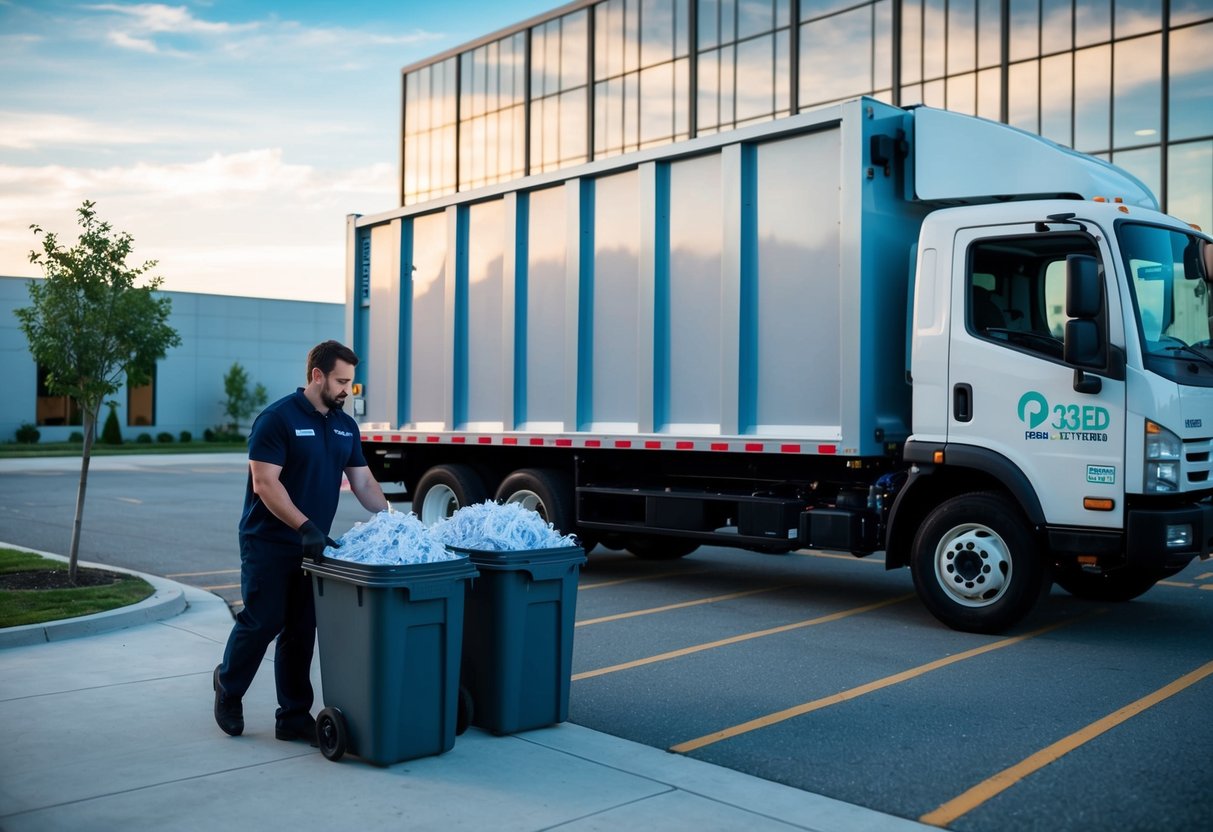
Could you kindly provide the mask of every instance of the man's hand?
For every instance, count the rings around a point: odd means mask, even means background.
[[[323,552],[326,546],[333,548],[339,548],[339,544],[319,531],[312,521],[306,520],[298,529],[301,536],[302,550],[303,556],[315,562],[323,561]]]

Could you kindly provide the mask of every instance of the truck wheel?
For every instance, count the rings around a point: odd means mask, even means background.
[[[1141,567],[1127,566],[1108,571],[1094,572],[1083,570],[1077,563],[1068,563],[1054,568],[1054,581],[1072,595],[1079,598],[1102,602],[1121,602],[1130,600],[1146,592],[1161,580],[1175,571]]]
[[[536,511],[544,520],[550,523],[562,534],[568,534],[574,529],[575,521],[572,505],[572,480],[563,472],[547,469],[521,469],[509,475],[501,484],[496,493],[496,500],[502,504],[517,503],[528,509]]]
[[[694,542],[670,537],[655,536],[627,537],[626,547],[632,554],[641,559],[650,560],[674,560],[690,554],[699,548],[699,544]]]
[[[481,478],[470,466],[459,464],[434,466],[423,475],[413,495],[413,511],[427,527],[440,520],[449,517],[461,507],[484,502],[489,496]]]
[[[986,634],[1001,632],[1022,620],[1051,585],[1043,559],[1039,556],[1031,529],[1019,510],[994,493],[979,493],[951,498],[930,512],[915,537],[911,559],[911,569],[915,587],[923,603],[936,618],[953,629]]]

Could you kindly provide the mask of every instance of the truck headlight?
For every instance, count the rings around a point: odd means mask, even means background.
[[[1155,422],[1145,420],[1145,480],[1144,489],[1146,493],[1165,493],[1179,491],[1180,463],[1182,444],[1178,436]]]

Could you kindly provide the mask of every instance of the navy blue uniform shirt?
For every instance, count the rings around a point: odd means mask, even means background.
[[[361,447],[359,429],[354,419],[339,409],[330,409],[327,414],[320,414],[298,387],[296,392],[268,405],[255,420],[249,436],[249,460],[282,466],[280,478],[295,506],[324,533],[328,535],[338,504],[342,475],[345,468],[367,466]],[[300,543],[299,533],[275,517],[254,492],[251,471],[247,481],[244,509],[239,527],[240,534],[287,543]]]

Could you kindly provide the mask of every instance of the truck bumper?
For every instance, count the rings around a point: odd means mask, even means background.
[[[1210,537],[1213,533],[1213,502],[1205,501],[1191,506],[1161,509],[1131,509],[1126,519],[1126,552],[1129,563],[1143,566],[1182,567],[1195,557],[1206,559],[1210,556]]]

